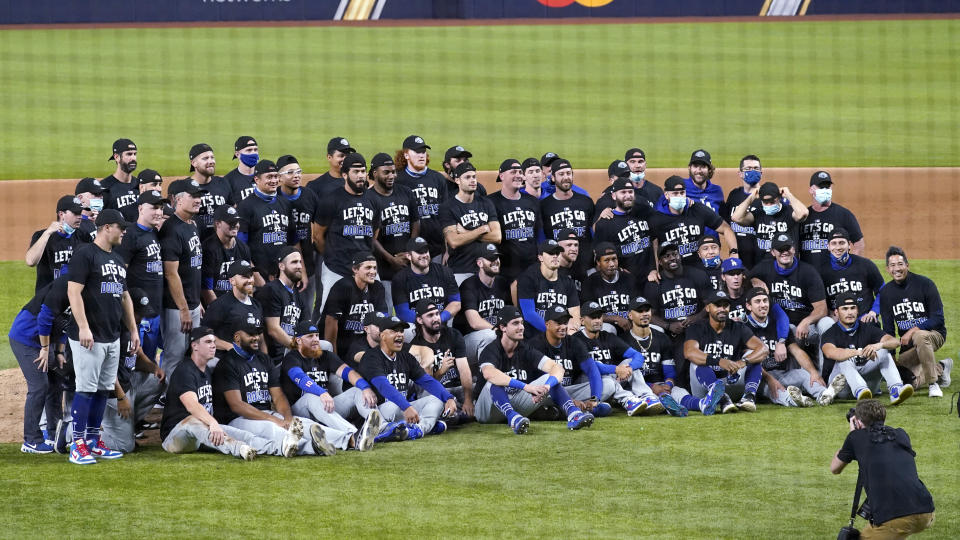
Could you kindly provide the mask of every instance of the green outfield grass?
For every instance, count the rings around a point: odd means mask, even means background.
[[[397,149],[404,136],[416,132],[433,144],[436,168],[446,147],[461,143],[473,151],[477,165],[490,169],[508,156],[521,158],[551,150],[570,158],[576,167],[603,168],[634,144],[645,148],[652,167],[684,166],[693,148],[708,148],[719,166],[734,166],[744,153],[758,153],[768,166],[960,166],[960,89],[956,76],[960,20],[909,21],[672,24],[394,28],[247,28],[0,30],[0,77],[4,81],[0,141],[6,155],[0,178],[71,178],[106,175],[113,170],[107,159],[111,142],[120,136],[133,138],[141,147],[140,164],[170,176],[187,173],[187,150],[196,142],[209,142],[219,154],[219,172],[230,171],[233,140],[242,133],[257,136],[264,155],[296,154],[308,170],[325,170],[325,145],[330,136],[346,136],[365,155]]]

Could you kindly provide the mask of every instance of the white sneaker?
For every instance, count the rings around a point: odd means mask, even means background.
[[[287,458],[291,458],[297,455],[299,445],[300,437],[292,433],[288,433],[283,439],[281,446],[281,455]]]
[[[239,456],[245,461],[252,461],[256,456],[256,450],[250,446],[246,444],[242,444],[239,449]]]
[[[846,386],[847,382],[845,376],[842,374],[838,374],[830,383],[826,390],[817,398],[818,405],[825,406],[830,405],[833,401],[838,393]]]
[[[310,426],[310,434],[312,446],[316,454],[320,455],[329,456],[335,455],[337,450],[330,442],[326,440],[321,424],[315,423]]]
[[[951,373],[953,365],[953,358],[946,358],[941,361],[944,367],[942,375],[939,378],[937,382],[941,388],[948,388],[952,381],[951,377]]]
[[[370,451],[373,447],[376,436],[379,435],[381,428],[381,417],[378,410],[372,409],[361,428],[357,440],[356,448],[360,451]]]
[[[786,391],[790,398],[797,407],[802,407],[806,406],[803,397],[801,390],[797,387],[792,385],[787,387]]]
[[[943,397],[943,392],[940,387],[937,383],[931,383],[928,388],[928,397]]]

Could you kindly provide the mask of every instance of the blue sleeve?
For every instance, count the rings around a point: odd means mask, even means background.
[[[292,367],[287,372],[288,377],[304,392],[320,396],[327,391],[324,388],[318,385],[303,371],[301,367]]]
[[[598,398],[602,395],[602,379],[600,371],[596,362],[592,358],[588,358],[580,363],[580,367],[587,375],[591,391],[591,396],[594,396]]]
[[[416,318],[416,314],[410,307],[409,303],[406,302],[401,304],[397,304],[395,307],[396,313],[399,318],[405,322],[410,323],[415,322]]]
[[[429,393],[434,396],[445,402],[454,397],[432,376],[425,374],[415,381]]]
[[[538,313],[533,299],[520,299],[519,303],[524,320],[538,330],[542,331],[546,331],[545,322],[541,316]]]
[[[662,366],[665,379],[673,379],[675,382],[677,378],[676,370],[675,366],[670,364],[665,364]]]
[[[390,384],[385,375],[380,375],[373,378],[371,382],[377,390],[384,398],[398,406],[403,411],[410,407],[409,401],[391,384]]]
[[[778,340],[786,340],[789,335],[790,326],[789,319],[786,313],[778,304],[771,302],[771,314],[773,317],[776,324],[777,336]]]
[[[461,302],[461,296],[459,292],[460,291],[458,291],[454,293],[449,295],[447,304],[448,303],[455,302]]]
[[[203,290],[211,290],[211,292],[214,288],[214,278],[203,278],[202,282],[202,286]]]
[[[632,348],[628,348],[624,355],[624,359],[630,358],[630,366],[633,370],[642,369],[645,362],[645,359],[642,353]]]
[[[46,304],[42,304],[41,309],[37,317],[38,329],[38,335],[47,336],[51,336],[52,326],[56,315]]]
[[[237,239],[244,243],[244,244],[248,244],[249,242],[249,236],[247,232],[238,232],[237,235]]]
[[[872,311],[877,314],[881,313],[880,312],[880,302],[879,291],[878,289],[878,294],[876,295],[872,306],[871,307],[871,311]]]
[[[594,362],[597,368],[601,375],[615,374],[617,366],[612,365],[604,363],[598,363]]]

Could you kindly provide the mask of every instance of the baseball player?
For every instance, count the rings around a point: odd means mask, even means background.
[[[736,253],[736,238],[729,226],[712,208],[688,197],[683,179],[677,176],[671,176],[664,182],[664,196],[654,205],[657,211],[648,219],[654,236],[659,244],[669,242],[677,245],[684,264],[696,264],[698,242],[703,234],[720,234],[731,255]]]
[[[438,217],[449,254],[448,265],[453,272],[458,285],[472,274],[475,264],[472,256],[475,251],[474,246],[483,243],[500,243],[502,238],[501,225],[497,217],[497,212],[490,199],[476,197],[477,176],[475,167],[467,161],[457,166],[452,173],[460,189],[456,195],[448,199],[441,209]],[[506,163],[517,160],[507,160]],[[515,166],[519,169],[518,161]]]
[[[527,336],[531,337],[538,332],[546,331],[545,313],[551,308],[557,306],[565,307],[571,314],[574,327],[579,328],[579,294],[571,279],[559,276],[559,259],[562,249],[556,241],[548,240],[539,244],[539,264],[533,265],[518,277],[515,283],[517,303],[522,313],[527,329]]]
[[[624,178],[619,178],[612,184],[611,193],[615,205],[610,218],[600,217],[595,224],[594,237],[595,242],[608,242],[618,247],[619,255],[619,264],[635,276],[647,276],[654,267],[650,237],[650,224],[648,219],[654,212],[646,203],[634,204],[635,193],[632,184]]]
[[[757,256],[762,258],[769,252],[774,236],[787,235],[796,243],[799,236],[799,224],[808,216],[808,211],[797,197],[786,187],[782,188],[772,182],[768,182],[752,189],[749,196],[731,211],[731,219],[743,226],[754,226],[757,243]]]
[[[836,227],[829,235],[828,246],[829,252],[825,262],[819,269],[820,274],[823,279],[828,307],[834,309],[836,296],[843,292],[853,292],[857,295],[862,321],[878,323],[878,313],[872,310],[876,298],[884,283],[883,278],[875,264],[869,259],[850,253],[852,245],[848,231],[841,227]],[[826,323],[828,327],[833,324],[833,319],[823,318],[821,324]],[[821,334],[827,329],[821,328]]]
[[[384,321],[388,321],[390,317],[385,312],[371,311],[364,315],[362,323],[363,323],[364,335],[363,339],[355,340],[349,349],[346,356],[341,357],[344,362],[353,369],[359,369],[360,358],[368,351],[379,347],[380,339],[380,329],[379,325]]]
[[[756,250],[756,229],[752,226],[743,226],[731,218],[730,212],[744,201],[759,183],[762,177],[762,167],[758,156],[750,154],[740,159],[738,176],[743,183],[729,192],[724,207],[724,213],[720,215],[728,222],[736,237],[737,242],[738,256],[748,268],[754,266],[759,259]]]
[[[595,247],[596,272],[588,276],[581,292],[582,299],[586,302],[596,302],[605,310],[603,321],[608,332],[615,333],[619,330],[626,331],[630,330],[630,323],[627,317],[630,302],[635,290],[635,283],[634,276],[628,272],[621,271],[618,262],[618,250],[610,242],[600,242]]]
[[[528,157],[521,164],[524,186],[520,191],[534,197],[538,200],[544,198],[543,193],[542,184],[544,180],[543,167],[539,160],[534,157]]]
[[[862,323],[859,319],[859,309],[855,294],[848,292],[839,294],[836,300],[837,324],[833,325],[821,338],[821,346],[824,358],[835,362],[830,374],[830,380],[839,374],[843,374],[849,386],[837,393],[840,398],[871,399],[875,393],[879,392],[881,375],[887,384],[891,405],[898,405],[914,394],[914,386],[903,383],[891,353],[901,344],[899,340],[872,324]]]
[[[262,326],[243,319],[236,321],[232,342],[233,346],[217,365],[212,376],[214,415],[218,422],[246,431],[268,440],[281,441],[292,434],[297,441],[296,455],[334,455],[337,449],[327,441],[324,427],[310,419],[293,415],[286,397],[281,388],[280,369],[258,350]]]
[[[847,230],[853,243],[851,250],[853,254],[862,255],[865,248],[865,241],[856,217],[846,208],[834,202],[832,198],[833,182],[831,175],[825,171],[815,171],[811,177],[809,191],[813,201],[808,209],[809,213],[807,218],[801,225],[799,251],[798,255],[801,261],[806,262],[819,269],[824,263],[828,250],[829,235],[836,227],[842,227]]]
[[[408,352],[403,351],[403,332],[407,327],[406,323],[395,317],[380,322],[380,346],[365,353],[360,362],[360,374],[370,382],[378,395],[379,411],[384,420],[394,424],[383,428],[386,434],[397,428],[395,422],[405,422],[406,440],[420,439],[426,434],[441,434],[446,428],[446,424],[438,421],[441,416],[446,417],[456,414],[457,408],[456,399],[434,378],[424,372],[417,359]],[[412,402],[405,397],[415,383],[428,394]]]
[[[444,160],[442,164],[443,171],[447,178],[447,197],[451,198],[459,192],[459,187],[452,173],[461,163],[468,162],[473,154],[462,146],[456,145],[447,149],[444,156]],[[477,196],[482,197],[487,197],[487,191],[483,185],[478,184],[476,191]]]
[[[614,184],[619,179],[624,179],[633,191],[633,184],[630,180],[630,170],[628,164],[622,160],[614,160],[608,167],[608,175],[609,185],[605,188],[596,202],[595,209],[595,219],[599,220],[602,217],[610,217],[610,212],[605,212],[606,210],[616,208],[616,203],[613,199]],[[636,191],[634,200],[636,202]]]
[[[745,271],[742,261],[737,258],[728,258],[721,263],[721,274],[722,286],[718,289],[727,294],[731,305],[728,316],[730,320],[745,323],[747,322],[746,293],[751,287],[745,285]],[[787,315],[777,303],[771,303],[769,309],[768,316],[776,330],[776,339],[773,356],[776,362],[783,362],[787,357],[787,340],[790,335],[790,324]]]
[[[346,365],[333,352],[322,350],[317,327],[308,321],[302,321],[295,327],[295,347],[283,357],[281,369],[281,386],[294,414],[298,416],[312,419],[323,425],[327,442],[335,448],[342,450],[355,449],[361,451],[371,451],[381,426],[381,419],[376,406],[376,397],[369,385],[359,374]],[[350,391],[332,398],[326,387],[332,374],[355,385]],[[365,420],[359,432],[346,418],[352,411],[358,411]]]
[[[631,381],[631,390],[636,394],[640,395],[647,389],[655,395],[664,409],[672,416],[683,417],[688,415],[688,408],[681,404],[685,396],[690,394],[682,387],[677,385],[677,373],[674,358],[674,346],[666,335],[658,328],[651,325],[653,317],[653,307],[651,302],[642,296],[637,296],[630,304],[629,319],[632,326],[626,337],[628,346],[642,353],[644,361],[641,367],[641,375],[646,388],[638,384],[641,378],[634,376]],[[723,390],[718,387],[706,398],[694,402],[696,409],[711,414]],[[644,410],[647,404],[644,399],[643,404]]]
[[[56,211],[57,220],[52,222],[46,229],[36,231],[33,235],[25,257],[26,264],[31,267],[36,267],[35,294],[61,275],[66,274],[74,249],[81,245],[80,235],[76,233],[80,223],[83,210],[79,200],[74,195],[65,195],[58,200]]]
[[[419,357],[420,363],[426,373],[439,381],[456,399],[466,417],[472,417],[474,413],[473,374],[467,359],[466,346],[463,335],[456,329],[448,327],[441,323],[440,310],[436,304],[428,301],[422,301],[417,304],[416,334],[411,343],[410,352]]]
[[[326,158],[329,165],[329,170],[317,178],[307,184],[307,189],[311,190],[320,199],[332,192],[343,188],[344,184],[343,178],[345,175],[342,169],[342,164],[347,155],[356,152],[347,139],[338,136],[330,139],[327,146]]]
[[[69,421],[64,419],[64,404],[70,405],[73,401],[75,386],[75,375],[73,367],[69,362],[68,331],[73,321],[67,292],[68,286],[68,274],[64,274],[47,287],[36,317],[36,324],[31,326],[31,330],[36,327],[37,337],[41,350],[45,345],[49,351],[45,364],[40,358],[42,353],[34,355],[36,370],[46,369],[49,388],[43,408],[47,426],[56,426],[56,432],[52,435],[54,451],[61,454],[68,453],[69,444],[72,440],[68,433]],[[29,341],[29,337],[21,333],[17,336],[14,331],[18,325],[16,320],[10,331],[10,339],[22,343]],[[50,432],[43,437],[48,445]],[[22,352],[15,351],[15,357],[21,358]],[[25,422],[31,417],[25,413]],[[69,408],[66,415],[69,420]],[[28,381],[28,390],[31,385]]]
[[[471,367],[476,369],[480,351],[490,343],[496,339],[495,327],[496,315],[510,297],[509,283],[500,275],[500,255],[495,244],[482,244],[475,255],[477,273],[466,280],[460,286],[461,308],[454,320],[454,327],[464,335],[467,359]]]
[[[78,249],[74,255],[69,273],[68,294],[70,307],[75,321],[70,325],[69,340],[76,379],[76,389],[72,409],[74,440],[70,448],[70,462],[81,465],[94,464],[97,458],[108,459],[120,458],[124,454],[109,449],[100,438],[100,429],[108,398],[114,389],[119,358],[124,351],[120,351],[120,328],[123,323],[131,335],[129,350],[139,349],[138,324],[134,317],[132,302],[126,288],[126,271],[123,259],[112,250],[121,243],[124,230],[127,225],[119,211],[110,209],[100,212],[97,218],[97,236],[91,244]]]
[[[279,363],[284,355],[295,347],[294,332],[298,324],[303,320],[309,320],[308,304],[303,294],[297,288],[297,284],[305,275],[303,255],[293,246],[284,246],[278,255],[278,278],[268,283],[257,291],[255,297],[263,310],[264,321],[267,332],[266,337],[268,355],[275,363]]]
[[[79,239],[84,242],[92,242],[96,236],[97,228],[95,221],[99,213],[104,207],[104,201],[103,197],[105,190],[99,180],[87,177],[80,180],[75,187],[75,196],[79,200],[82,207],[81,220],[77,228],[79,233]]]
[[[590,268],[595,263],[592,257],[580,257],[580,240],[576,233],[573,229],[563,229],[558,234],[556,240],[562,249],[559,259],[559,264],[558,273],[563,278],[569,278],[573,282],[575,287],[578,292],[582,290],[583,285],[586,281],[587,273]]]
[[[230,293],[221,296],[207,307],[200,324],[213,329],[217,338],[218,358],[223,358],[223,351],[229,351],[233,349],[233,334],[236,321],[248,321],[254,325],[262,325],[264,317],[263,310],[260,304],[253,296],[254,289],[253,282],[253,267],[248,261],[240,260],[231,264],[228,273],[232,289]],[[211,368],[217,367],[216,361],[212,361]]]
[[[528,417],[539,408],[554,404],[562,408],[567,417],[567,426],[570,431],[592,426],[595,417],[590,413],[581,411],[560,383],[566,369],[524,342],[524,320],[517,308],[507,305],[498,313],[497,328],[498,339],[485,348],[480,357],[480,369],[486,382],[477,400],[475,409],[478,423],[500,423],[506,421],[515,434],[526,434],[530,423]]]
[[[722,281],[722,260],[720,256],[720,249],[719,240],[714,236],[705,234],[698,240],[698,257],[702,263],[702,268],[708,277],[714,290],[720,290]]]
[[[214,221],[213,217],[217,208],[221,206],[235,204],[232,200],[232,190],[230,184],[221,177],[215,175],[216,162],[213,150],[208,144],[200,143],[191,147],[188,155],[190,162],[190,176],[184,180],[195,181],[202,189],[202,198],[200,208],[194,219],[197,225],[201,241],[214,233]]]
[[[394,276],[392,286],[393,303],[398,318],[413,325],[416,317],[413,307],[420,301],[427,300],[435,303],[442,308],[441,314],[442,322],[446,323],[459,313],[461,306],[460,294],[454,274],[449,267],[431,261],[429,242],[421,237],[415,237],[408,242],[407,247],[410,264]]]
[[[315,273],[314,263],[315,259],[314,248],[312,241],[312,225],[319,201],[314,193],[301,187],[302,177],[302,170],[299,163],[293,155],[283,155],[278,158],[277,164],[280,181],[280,188],[279,193],[289,201],[291,208],[291,217],[295,230],[295,235],[289,244],[297,247],[303,256],[303,271],[297,283],[296,287],[308,301],[315,296],[316,285],[309,277]]]
[[[639,148],[631,148],[625,152],[624,159],[629,168],[630,174],[629,180],[634,184],[637,197],[642,197],[650,203],[655,204],[663,194],[663,190],[658,186],[646,180],[645,175],[647,164],[644,151]]]
[[[533,196],[520,191],[524,184],[522,165],[515,160],[507,160],[511,163],[505,171],[503,165],[498,180],[503,183],[501,190],[491,195],[489,199],[494,206],[502,235],[500,244],[501,260],[501,273],[510,282],[537,260],[537,242],[543,238],[539,199]]]
[[[592,226],[594,222],[595,204],[589,196],[574,189],[574,173],[569,161],[556,157],[550,164],[556,191],[551,191],[550,195],[541,199],[541,214],[543,222],[542,229],[547,239],[559,240],[560,233],[565,229],[572,229],[576,234],[579,241],[579,264],[586,269],[591,265],[590,260],[592,253]]]
[[[240,218],[236,209],[231,206],[222,206],[217,209],[214,215],[215,233],[202,242],[202,269],[201,297],[204,305],[208,305],[221,296],[229,292],[232,288],[229,279],[228,270],[235,261],[242,260],[251,261],[251,255],[249,247],[244,243],[237,240]],[[254,268],[254,287],[263,286],[264,282],[263,278]]]
[[[230,201],[234,204],[238,204],[249,196],[255,188],[254,177],[254,169],[259,159],[259,149],[258,144],[254,137],[243,135],[235,140],[233,161],[239,159],[237,166],[223,177],[230,187],[231,191]]]
[[[712,163],[710,154],[705,150],[699,149],[692,152],[688,167],[689,177],[684,180],[687,196],[695,201],[707,206],[719,215],[724,199],[722,188],[718,185],[710,182],[716,170]],[[708,229],[705,233],[710,234],[715,234]]]
[[[297,453],[300,435],[296,433],[283,431],[278,439],[271,433],[266,437],[257,436],[248,431],[220,423],[213,415],[214,396],[208,362],[215,357],[216,347],[212,328],[198,327],[191,330],[191,354],[174,372],[170,377],[168,392],[171,398],[164,409],[160,431],[163,450],[176,454],[193,452],[203,446],[247,460],[253,460],[257,454],[269,454],[293,457]]]
[[[345,357],[353,342],[364,339],[364,332],[362,322],[366,313],[374,311],[386,312],[385,292],[383,286],[376,278],[376,259],[369,253],[355,253],[352,263],[352,277],[339,280],[332,289],[324,313],[324,339],[331,343],[339,356]]]
[[[236,206],[241,223],[236,237],[250,248],[252,264],[258,268],[264,278],[277,276],[277,257],[283,246],[296,244],[297,230],[290,201],[279,192],[279,169],[271,160],[260,160],[255,167],[254,179],[256,186],[254,192]]]
[[[131,222],[136,221],[138,216],[137,199],[140,192],[137,184],[137,180],[132,173],[137,169],[137,148],[133,141],[126,139],[118,139],[113,143],[111,156],[108,161],[114,160],[117,166],[114,173],[100,181],[105,190],[104,208],[111,208],[119,210],[126,220]]]
[[[430,247],[431,257],[438,258],[445,250],[443,230],[439,217],[441,204],[448,199],[447,190],[448,181],[439,173],[427,168],[430,160],[427,152],[430,148],[420,136],[410,135],[403,142],[402,149],[398,151],[394,159],[398,169],[397,176],[397,183],[410,189],[417,199],[420,222],[420,236],[426,239]]]
[[[744,324],[728,320],[730,303],[725,293],[714,290],[706,299],[706,311],[709,317],[692,325],[687,329],[684,351],[686,359],[690,361],[690,379],[692,395],[705,398],[719,381],[725,381],[725,390],[718,403],[723,413],[734,412],[738,410],[756,412],[756,394],[762,375],[761,361],[768,356],[768,348]],[[739,392],[743,394],[737,405],[733,404],[730,394]]]
[[[163,178],[158,172],[152,169],[144,169],[136,176],[136,181],[139,191],[141,194],[147,191],[162,191]]]

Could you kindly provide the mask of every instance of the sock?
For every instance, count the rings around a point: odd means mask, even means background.
[[[757,363],[755,364],[748,364],[745,374],[745,388],[744,393],[755,394],[757,393],[762,375],[762,363]]]
[[[100,439],[100,431],[107,401],[107,394],[111,391],[103,390],[98,390],[91,400],[89,411],[86,424],[86,438],[89,442],[90,446],[96,446]]]
[[[563,409],[569,420],[577,413],[580,412],[579,408],[575,406],[572,399],[562,385],[556,384],[551,389],[549,393],[554,402],[559,405]]]
[[[506,393],[505,388],[492,384],[490,386],[490,394],[493,402],[498,409],[503,413],[507,420],[508,424],[512,423],[514,417],[518,416],[518,414],[513,408]]]
[[[704,388],[708,388],[718,380],[717,373],[709,366],[697,366],[695,369],[695,375],[697,380]],[[728,373],[724,371],[723,373]]]
[[[95,393],[76,391],[74,397],[71,408],[73,420],[72,431],[74,440],[80,440],[84,438],[86,430],[88,416]]]
[[[689,410],[701,411],[700,400],[689,394],[682,397],[681,404]]]

